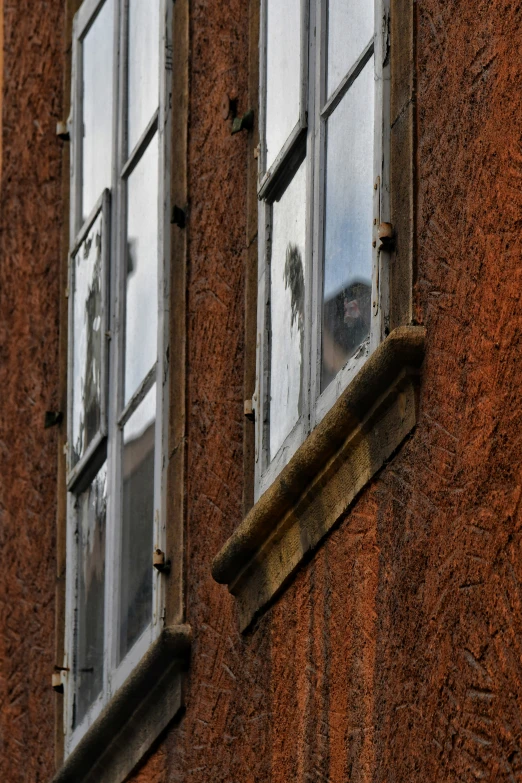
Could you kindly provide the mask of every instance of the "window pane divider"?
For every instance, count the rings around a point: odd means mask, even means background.
[[[77,495],[84,491],[102,464],[103,459],[96,459],[95,456],[106,439],[107,433],[103,430],[106,428],[101,428],[94,437],[81,459],[68,474],[67,479],[67,488],[69,492],[73,492]]]
[[[132,151],[126,163],[124,164],[120,174],[121,179],[127,179],[130,175],[138,163],[158,128],[159,108],[154,113],[154,114],[142,135]]]
[[[75,255],[79,250],[82,244],[104,205],[104,201],[110,198],[110,189],[105,189],[97,201],[90,214],[85,220],[78,233],[70,250],[70,256]]]
[[[140,384],[138,388],[122,411],[118,418],[117,423],[120,428],[124,426],[143,400],[154,384],[156,380],[157,368],[157,360]]]
[[[92,23],[93,23],[105,0],[84,0],[77,13],[76,20],[76,33],[80,39],[86,35]]]
[[[305,157],[306,145],[307,125],[299,121],[296,125],[270,168],[263,177],[259,185],[258,196],[260,200],[270,201],[277,200],[284,191]]]
[[[374,53],[374,36],[367,45],[355,63],[345,76],[323,108],[320,115],[323,120],[327,119],[333,112],[370,59]]]

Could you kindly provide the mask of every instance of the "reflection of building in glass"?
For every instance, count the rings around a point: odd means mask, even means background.
[[[287,247],[285,260],[284,277],[285,288],[289,288],[291,296],[291,329],[295,323],[299,331],[300,361],[301,372],[302,372],[304,348],[304,295],[305,289],[302,256],[301,252],[297,245],[290,242]],[[299,386],[298,411],[299,416],[302,412],[302,382]]]
[[[74,261],[75,289],[75,320],[75,329],[79,332],[74,336],[78,343],[75,347],[75,351],[80,351],[81,360],[81,346],[85,344],[84,355],[84,365],[82,369],[81,398],[74,403],[78,408],[78,429],[76,441],[73,445],[73,464],[79,460],[99,430],[101,421],[100,407],[101,389],[102,347],[101,322],[102,318],[102,229],[99,219],[94,228],[85,240]]]
[[[371,284],[364,280],[354,280],[325,300],[323,307],[322,352],[322,368],[321,389],[325,389],[333,379],[337,373],[355,353],[361,344],[369,337],[371,320]]]
[[[103,682],[104,614],[105,579],[105,543],[107,492],[106,481],[106,467],[100,470],[90,488],[80,498],[79,553],[81,564],[78,583],[80,621],[78,625],[77,656],[78,689],[75,714],[76,723],[80,723],[91,705],[101,691]]]
[[[95,260],[92,280],[85,303],[87,345],[85,369],[84,401],[85,417],[85,444],[90,443],[99,430],[100,424],[100,400],[102,335],[100,334],[102,309],[101,277],[102,271],[102,237],[101,228],[95,235],[93,243],[96,256]]]
[[[151,554],[153,546],[153,533],[154,439],[155,420],[126,440],[123,455],[123,519],[121,595],[120,642],[120,656],[123,657],[144,630],[151,618],[152,602]]]

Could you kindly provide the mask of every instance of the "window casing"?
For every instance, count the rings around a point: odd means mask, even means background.
[[[379,226],[390,221],[389,176],[389,67],[388,0],[375,0],[362,4],[337,0],[261,0],[261,81],[259,207],[260,259],[258,281],[258,348],[256,393],[256,500],[267,489],[309,433],[320,421],[388,331],[388,289],[389,251],[379,243]]]
[[[71,191],[70,229],[67,487],[67,550],[64,714],[65,754],[69,754],[160,633],[164,618],[164,576],[152,567],[154,549],[165,551],[165,473],[167,442],[168,368],[168,285],[169,231],[168,144],[171,123],[169,102],[171,51],[168,41],[171,9],[167,0],[85,0],[74,19],[73,31]]]

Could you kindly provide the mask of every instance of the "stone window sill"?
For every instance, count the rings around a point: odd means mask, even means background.
[[[182,673],[187,667],[190,654],[191,638],[190,627],[184,624],[165,628],[127,680],[114,696],[68,757],[53,779],[53,783],[122,783],[143,757],[161,732],[182,708]]]
[[[393,454],[416,425],[418,412],[418,391],[421,365],[424,357],[425,329],[417,325],[396,328],[375,351],[321,422],[309,436],[274,482],[262,496],[226,543],[213,562],[212,575],[217,582],[228,585],[229,591],[237,598],[241,631],[245,630],[253,620],[282,590],[303,559],[315,548],[348,508],[360,491]]]

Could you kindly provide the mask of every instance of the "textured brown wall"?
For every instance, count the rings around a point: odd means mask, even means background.
[[[3,59],[4,37],[3,38],[4,21],[3,0],[0,0],[0,189],[1,187],[2,165],[2,127],[3,83]]]
[[[61,187],[61,148],[55,136],[56,121],[60,119],[63,71],[63,1],[4,0],[5,38],[3,112],[3,168],[0,207],[0,627],[0,780],[10,783],[25,783],[49,780],[54,766],[53,727],[54,695],[49,684],[54,661],[55,515],[57,452],[56,431],[43,429],[45,411],[56,409],[60,240],[62,220]]]
[[[428,327],[428,349],[422,385],[420,423],[414,435],[360,497],[352,511],[248,635],[238,635],[233,598],[210,578],[210,562],[242,515],[243,314],[247,135],[232,136],[218,109],[223,93],[237,94],[240,112],[246,110],[247,0],[222,3],[193,0],[191,22],[189,176],[188,424],[187,617],[196,635],[184,717],[166,733],[132,781],[136,783],[288,783],[292,781],[371,783],[522,781],[521,400],[522,387],[520,221],[522,194],[521,75],[522,8],[511,2],[421,0],[417,3],[419,224],[416,293],[416,317]],[[42,431],[43,412],[55,405],[60,204],[60,159],[52,129],[60,114],[62,4],[6,0],[4,171],[0,221],[1,525],[0,614],[0,781],[48,780],[53,764],[52,698],[48,685],[53,653],[55,433]]]

